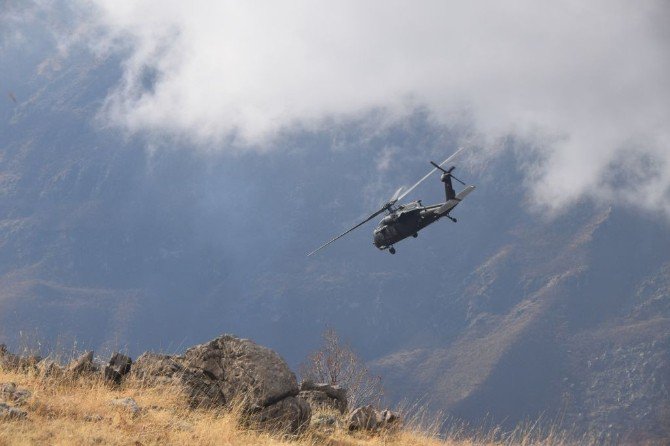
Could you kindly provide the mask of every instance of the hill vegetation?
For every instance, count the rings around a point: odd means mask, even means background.
[[[540,433],[533,430],[532,426],[506,434],[496,430],[467,435],[456,429],[445,435],[438,435],[435,423],[422,424],[420,417],[410,420],[401,430],[376,433],[351,433],[340,424],[329,430],[312,424],[301,436],[286,436],[245,427],[239,410],[207,409],[192,408],[181,392],[170,386],[148,386],[137,380],[129,379],[119,386],[112,385],[100,378],[82,377],[43,378],[33,373],[0,371],[0,384],[14,383],[17,389],[28,391],[30,395],[20,401],[10,401],[26,415],[12,417],[0,414],[0,445],[76,444],[125,445],[191,444],[208,445],[376,445],[437,445],[451,446],[521,444],[563,445],[571,443],[564,434],[556,432]],[[137,410],[130,404],[124,401],[136,401]],[[0,400],[8,400],[4,392]],[[321,414],[315,411],[314,420]]]
[[[107,366],[87,352],[62,366],[59,361],[32,355],[16,356],[0,345],[0,445],[77,444],[124,445],[183,444],[214,445],[440,445],[449,446],[521,444],[559,445],[594,443],[584,436],[577,441],[558,429],[541,430],[539,422],[506,432],[498,428],[471,430],[456,422],[448,426],[441,417],[429,417],[419,406],[399,413],[384,411],[393,417],[357,425],[355,412],[376,411],[371,406],[353,407],[321,405],[315,392],[304,391],[307,387],[341,389],[337,384],[300,384],[301,391],[298,396],[295,376],[277,354],[248,340],[225,335],[206,343],[190,348],[182,355],[161,355],[146,353],[134,362],[127,356],[115,352]],[[297,405],[301,424],[297,428],[286,420],[293,421]],[[283,395],[279,401],[267,393],[279,390]],[[362,398],[345,391],[351,402]],[[280,390],[283,384],[296,390]],[[347,350],[335,344],[338,353]],[[358,391],[369,392],[364,386]]]

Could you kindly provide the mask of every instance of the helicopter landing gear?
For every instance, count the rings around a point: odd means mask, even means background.
[[[414,233],[412,236],[413,238],[417,238],[418,237],[418,233]]]
[[[389,249],[389,253],[393,255],[394,253],[395,255],[396,251],[394,247],[390,247]]]
[[[456,223],[457,221],[457,219],[452,217],[448,215],[447,214],[447,218],[449,218],[452,222]]]

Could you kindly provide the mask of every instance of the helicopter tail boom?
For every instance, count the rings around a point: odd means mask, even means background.
[[[457,194],[451,199],[446,202],[441,206],[433,211],[437,214],[441,216],[446,215],[468,195],[474,190],[475,190],[475,186],[469,185]]]

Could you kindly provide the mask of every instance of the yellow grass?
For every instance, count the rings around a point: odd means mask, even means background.
[[[72,379],[60,378],[42,378],[30,372],[19,373],[0,370],[0,384],[11,382],[32,392],[31,397],[18,407],[29,413],[25,420],[0,420],[0,445],[260,445],[300,445],[367,446],[378,445],[399,446],[422,445],[433,446],[527,444],[562,445],[568,443],[559,435],[549,433],[539,438],[530,431],[517,433],[516,438],[496,439],[495,432],[469,437],[456,433],[440,438],[431,431],[436,429],[407,426],[399,432],[376,435],[350,434],[340,427],[327,434],[310,427],[301,437],[284,437],[243,428],[235,411],[191,409],[179,391],[169,387],[147,386],[130,379],[119,386],[112,386],[99,379],[87,378]],[[135,416],[127,409],[111,405],[110,400],[131,396],[143,410]],[[0,402],[4,401],[0,394]],[[7,401],[11,405],[17,404]]]

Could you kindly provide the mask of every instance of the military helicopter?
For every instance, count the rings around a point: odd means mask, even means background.
[[[410,236],[416,238],[420,230],[444,217],[456,223],[457,219],[448,214],[468,195],[476,188],[472,185],[467,185],[452,174],[455,165],[444,170],[443,166],[451,162],[464,148],[459,148],[455,153],[439,164],[429,162],[435,167],[411,187],[405,191],[401,186],[388,201],[378,210],[364,220],[345,232],[337,236],[307,255],[311,256],[327,246],[361,226],[382,213],[387,212],[386,216],[380,221],[373,233],[373,244],[380,250],[388,250],[391,255],[397,253],[394,244]],[[445,202],[427,206],[422,205],[421,200],[414,201],[406,204],[397,204],[425,180],[438,170],[442,172],[441,180],[444,184],[446,197]],[[452,185],[452,179],[457,181],[466,187],[456,195]]]

